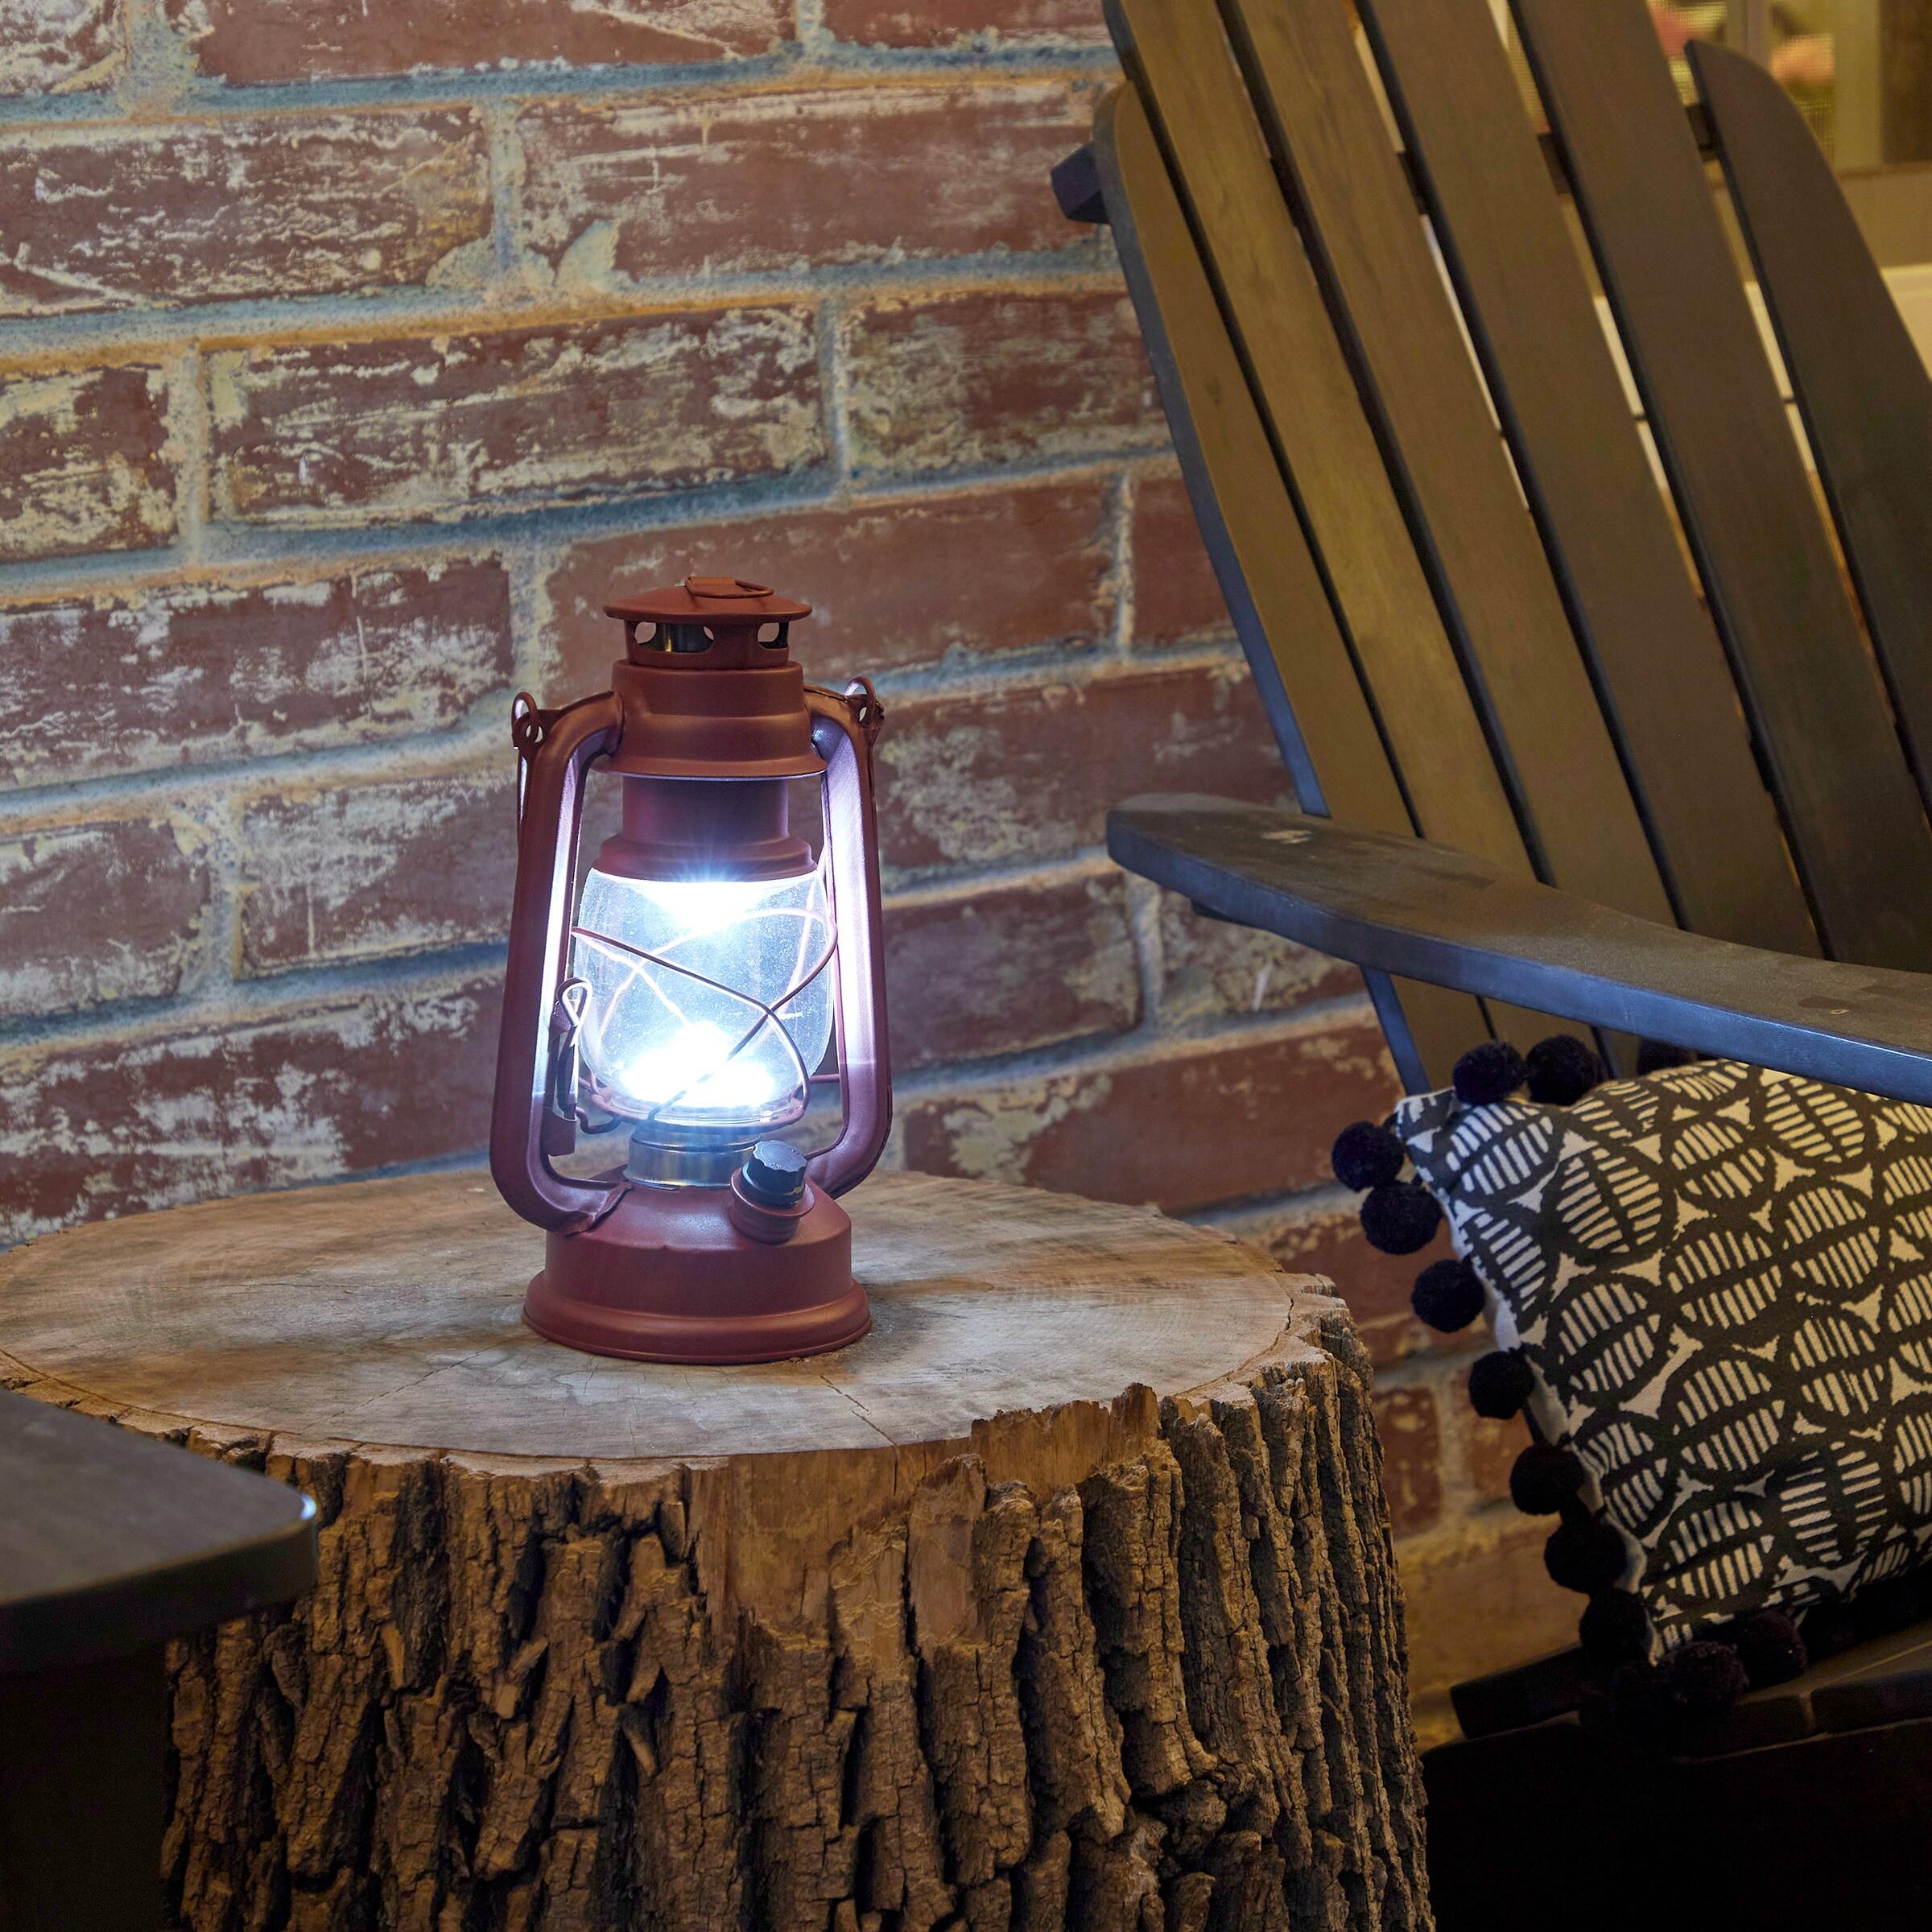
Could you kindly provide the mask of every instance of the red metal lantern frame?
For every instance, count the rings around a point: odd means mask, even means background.
[[[789,652],[789,626],[811,609],[743,580],[696,576],[679,588],[605,606],[625,626],[626,655],[613,667],[611,690],[552,712],[520,693],[513,712],[513,738],[521,758],[518,865],[491,1133],[492,1174],[509,1206],[547,1232],[546,1266],[529,1286],[525,1319],[547,1338],[597,1353],[684,1362],[750,1362],[840,1348],[867,1331],[870,1311],[850,1271],[850,1221],[832,1199],[869,1174],[883,1149],[891,1120],[872,751],[884,715],[869,684],[857,679],[841,695],[807,686]],[[569,967],[577,858],[586,781],[597,763],[623,780],[623,830],[600,848],[599,869],[642,879],[796,875],[807,849],[787,828],[785,788],[802,777],[821,780],[832,939],[818,970],[834,972],[835,1074],[802,1069],[806,1085],[836,1079],[842,1102],[838,1137],[807,1162],[803,1195],[795,1206],[774,1206],[735,1172],[720,1185],[659,1186],[617,1169],[585,1180],[559,1171],[555,1161],[576,1150],[577,1125]],[[775,1009],[733,988],[778,1030],[799,1059]]]

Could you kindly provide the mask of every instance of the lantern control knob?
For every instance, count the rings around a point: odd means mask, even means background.
[[[741,1170],[745,1189],[761,1205],[779,1209],[794,1208],[802,1199],[806,1187],[807,1157],[788,1143],[767,1139],[754,1145]]]
[[[780,1245],[791,1239],[821,1199],[807,1186],[807,1157],[790,1145],[774,1139],[756,1142],[743,1164],[733,1174],[725,1205],[730,1224],[740,1233],[762,1244]]]

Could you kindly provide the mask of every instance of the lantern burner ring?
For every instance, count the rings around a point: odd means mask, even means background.
[[[642,1129],[633,1132],[623,1174],[629,1180],[659,1187],[726,1187],[752,1146],[770,1136],[765,1129],[692,1129],[679,1134],[676,1129],[652,1129],[649,1138]]]

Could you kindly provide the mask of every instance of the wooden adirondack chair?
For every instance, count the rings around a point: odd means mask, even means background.
[[[1538,142],[1484,0],[1356,0],[1402,144],[1393,139],[1342,0],[1107,0],[1128,80],[1100,108],[1094,142],[1055,172],[1063,208],[1113,226],[1200,527],[1303,809],[1291,814],[1195,797],[1130,800],[1109,819],[1112,854],[1207,910],[1359,962],[1410,1088],[1443,1084],[1459,1052],[1492,1034],[1525,1046],[1560,1019],[1615,1042],[1639,1034],[1923,1102],[1932,1084],[1932,385],[1809,130],[1768,75],[1731,53],[1692,48],[1702,109],[1686,115],[1638,0],[1511,0],[1553,131]],[[1747,1699],[1694,1757],[1623,1761],[1576,1721],[1574,1655],[1458,1690],[1465,1739],[1430,1754],[1431,1865],[1443,1926],[1724,1924],[1932,1924],[1932,1879],[1909,1825],[1932,1795],[1932,1628],[1921,1625]],[[1818,504],[1716,208],[1699,140],[1719,161],[1768,304],[1856,599]],[[1565,213],[1567,196],[1587,238],[1704,594],[1655,479]]]

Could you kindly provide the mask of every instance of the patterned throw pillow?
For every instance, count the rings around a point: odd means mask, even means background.
[[[1467,1057],[1454,1088],[1405,1100],[1384,1131],[1357,1126],[1337,1143],[1337,1173],[1373,1186],[1363,1218],[1377,1245],[1414,1253],[1434,1233],[1439,1202],[1460,1261],[1435,1264],[1418,1282],[1418,1313],[1452,1327],[1486,1307],[1502,1354],[1484,1357],[1472,1376],[1472,1397],[1488,1414],[1521,1406],[1534,1438],[1511,1485],[1521,1505],[1560,1517],[1547,1556],[1557,1580],[1591,1594],[1583,1637],[1604,1662],[1695,1650],[1679,1662],[1711,1677],[1710,1637],[1731,1638],[1754,1682],[1793,1674],[1805,1660],[1785,1619],[1902,1575],[1932,1556],[1932,1111],[1732,1062],[1707,1061],[1598,1085],[1559,1106],[1513,1093],[1527,1070],[1506,1048]],[[1397,1143],[1417,1179],[1402,1179]]]

